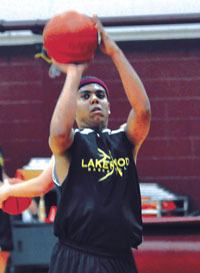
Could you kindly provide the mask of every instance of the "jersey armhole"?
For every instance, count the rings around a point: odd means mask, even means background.
[[[55,184],[59,187],[61,187],[61,185],[59,181],[56,173],[55,160],[54,155],[52,158],[53,163],[52,164],[52,179]]]

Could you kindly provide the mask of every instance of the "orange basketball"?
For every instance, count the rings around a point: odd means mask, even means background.
[[[90,61],[93,57],[98,44],[98,34],[96,29],[94,23],[90,17],[75,11],[69,11],[57,15],[50,19],[45,26],[43,33],[43,41],[44,47],[50,57],[61,63],[78,63]]]
[[[23,197],[10,197],[3,203],[2,210],[5,212],[9,214],[14,215],[20,214],[25,210],[28,208],[31,203],[32,199],[31,198]]]

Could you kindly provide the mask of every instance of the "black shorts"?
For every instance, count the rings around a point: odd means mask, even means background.
[[[11,251],[13,248],[12,235],[11,224],[9,215],[5,213],[1,210],[0,211],[0,251]]]
[[[120,256],[101,254],[92,253],[86,249],[80,248],[76,246],[69,244],[57,242],[53,249],[49,270],[49,273],[137,273],[135,262],[133,257],[131,251],[126,255]]]

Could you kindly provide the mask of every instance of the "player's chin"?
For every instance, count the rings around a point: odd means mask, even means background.
[[[97,115],[99,114],[95,115],[92,117],[93,122],[97,124],[99,123],[100,124],[105,122],[106,120],[105,116],[101,114]]]
[[[101,129],[105,128],[107,123],[106,122],[104,119],[96,119],[95,121],[94,119],[90,127],[93,128],[97,128]]]

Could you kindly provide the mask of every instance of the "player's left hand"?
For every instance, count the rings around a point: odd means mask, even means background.
[[[101,41],[100,48],[104,54],[109,55],[111,58],[119,49],[119,48],[115,42],[109,35],[105,30],[101,22],[97,16],[95,15],[93,15],[92,19],[95,24],[95,26],[97,30],[101,37]]]

